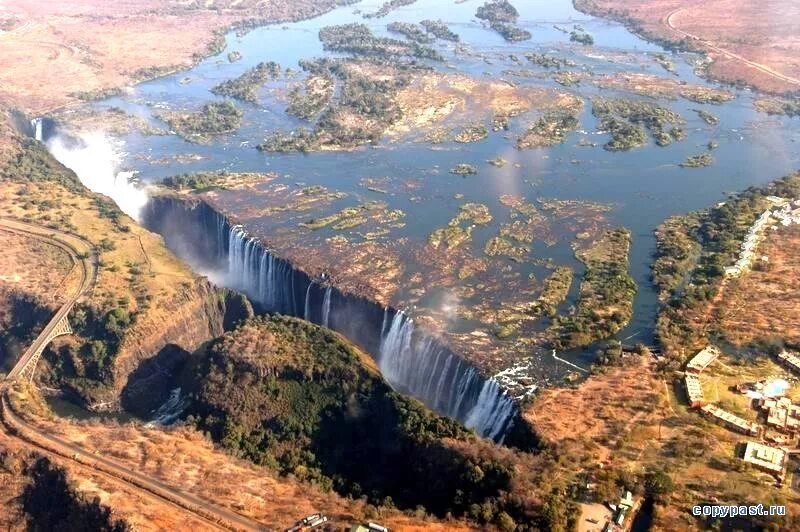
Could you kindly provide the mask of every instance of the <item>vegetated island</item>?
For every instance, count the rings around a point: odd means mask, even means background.
[[[280,65],[271,61],[269,62],[262,62],[247,71],[237,78],[225,81],[213,87],[210,92],[217,95],[228,97],[252,103],[257,103],[257,95],[258,89],[271,79],[277,79],[281,72]]]
[[[659,146],[665,146],[685,138],[685,133],[680,126],[686,122],[678,113],[650,102],[602,97],[597,97],[592,100],[592,114],[600,119],[600,128],[611,133],[611,139],[603,146],[608,151],[624,151],[644,145],[647,141],[647,136],[645,128],[650,132]]]
[[[212,102],[205,105],[201,110],[196,112],[174,111],[168,111],[160,113],[159,118],[165,121],[170,128],[178,134],[188,140],[201,143],[209,141],[211,137],[234,132],[241,126],[243,111],[230,101]]]
[[[519,14],[515,7],[507,0],[493,0],[484,4],[477,9],[475,17],[487,21],[490,27],[504,37],[504,39],[510,42],[515,42],[527,40],[531,39],[531,33],[523,28],[519,28],[516,24]]]

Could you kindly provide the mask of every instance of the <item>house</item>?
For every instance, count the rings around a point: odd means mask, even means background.
[[[786,453],[784,450],[766,445],[756,442],[747,442],[745,448],[744,455],[742,459],[746,462],[761,470],[775,475],[779,477],[783,475],[784,466],[786,461]]]
[[[725,410],[714,405],[703,405],[701,411],[703,415],[710,418],[731,430],[750,436],[758,436],[759,432],[759,427],[756,423],[748,421]]]
[[[701,383],[697,376],[688,372],[685,376],[685,385],[689,403],[692,408],[697,408],[702,407],[705,403],[705,401]]]
[[[719,349],[715,346],[709,345],[697,353],[688,363],[686,367],[686,370],[693,373],[700,373],[719,357],[720,353]]]
[[[777,355],[778,361],[789,369],[795,372],[800,373],[800,358],[794,354],[784,350]]]

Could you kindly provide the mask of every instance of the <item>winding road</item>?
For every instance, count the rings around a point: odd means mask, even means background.
[[[35,364],[38,356],[66,319],[69,312],[78,300],[92,290],[97,278],[97,256],[91,242],[71,234],[6,218],[0,218],[0,230],[6,231],[37,239],[55,246],[69,254],[75,266],[79,266],[81,273],[81,281],[78,289],[72,294],[55,314],[7,376],[0,392],[0,414],[7,433],[38,449],[72,461],[126,484],[128,488],[147,497],[157,499],[189,514],[216,529],[258,531],[266,529],[262,524],[228,509],[216,505],[133,470],[130,465],[122,463],[99,454],[95,454],[27,422],[13,410],[7,394],[8,386],[27,371],[32,371],[28,364]]]
[[[40,240],[60,249],[69,255],[74,267],[79,266],[81,275],[81,280],[78,289],[67,297],[66,301],[50,320],[41,332],[9,372],[6,379],[12,381],[18,379],[26,370],[33,371],[28,366],[35,363],[41,352],[57,333],[60,325],[62,325],[76,302],[93,288],[97,277],[97,257],[93,251],[94,246],[85,239],[60,231],[5,218],[0,218],[0,229],[9,232]],[[84,248],[79,250],[78,246]]]
[[[683,7],[675,10],[668,14],[664,21],[668,28],[683,36],[698,42],[708,49],[723,55],[727,57],[741,62],[747,65],[784,82],[796,85],[800,85],[800,79],[795,78],[781,73],[765,65],[750,60],[740,55],[715,45],[713,43],[698,36],[685,31],[677,27],[674,22],[674,17],[689,7]]]

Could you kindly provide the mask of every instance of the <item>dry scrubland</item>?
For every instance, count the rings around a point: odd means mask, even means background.
[[[196,530],[210,530],[208,523],[194,519],[182,512],[176,512],[173,506],[131,489],[124,484],[105,475],[94,472],[69,460],[63,459],[42,451],[32,451],[29,445],[9,436],[4,430],[0,430],[0,526],[4,530],[17,532],[30,529],[26,526],[26,515],[21,505],[21,498],[25,489],[31,482],[28,469],[40,457],[48,457],[55,467],[63,468],[72,487],[89,502],[98,497],[100,504],[112,508],[112,518],[124,520],[138,530],[145,531],[174,530],[190,528]]]
[[[61,249],[38,240],[33,240],[18,234],[0,230],[0,248],[3,252],[0,256],[0,298],[11,292],[23,292],[49,305],[58,306],[63,302],[63,295],[75,291],[81,278],[77,269],[73,272],[71,258]]]
[[[167,250],[161,238],[145,230],[119,211],[109,200],[86,191],[72,174],[50,160],[41,147],[26,144],[15,164],[0,170],[0,210],[5,216],[22,220],[45,227],[54,227],[80,235],[94,244],[99,254],[100,265],[96,287],[85,301],[79,302],[80,309],[106,320],[111,312],[119,313],[117,323],[124,328],[117,351],[100,360],[103,378],[91,380],[91,375],[80,376],[88,379],[73,382],[97,400],[114,395],[126,382],[128,374],[143,358],[155,353],[166,343],[171,342],[192,349],[200,342],[222,332],[221,325],[214,327],[214,289]],[[65,337],[54,342],[54,350],[71,346],[78,350],[75,337]],[[8,260],[25,261],[24,254],[15,253],[6,256]],[[58,282],[54,276],[49,279],[51,291]]]
[[[800,90],[800,64],[796,59],[800,51],[800,40],[797,36],[797,21],[800,16],[800,4],[793,0],[710,0],[702,2],[691,0],[574,0],[575,6],[582,11],[598,16],[604,16],[623,22],[646,37],[681,46],[687,45],[705,52],[714,60],[709,70],[711,76],[721,80],[747,84],[768,92],[788,93]]]
[[[236,458],[218,449],[200,432],[186,427],[167,429],[134,424],[122,425],[97,421],[69,421],[53,416],[37,396],[26,394],[25,407],[29,409],[26,417],[38,427],[65,440],[79,445],[89,452],[97,451],[148,476],[259,521],[272,530],[289,528],[300,517],[323,510],[334,523],[345,524],[365,519],[365,504],[359,500],[350,500],[291,478],[280,477],[273,471]],[[469,530],[462,524],[451,522],[446,524],[410,517],[393,510],[382,509],[379,518],[383,524],[404,530]],[[116,498],[108,498],[107,503],[133,524],[146,530],[157,529],[159,519],[153,520],[159,513],[143,512],[139,517],[125,511],[126,505]],[[77,471],[79,488],[91,494],[112,495],[94,484],[91,478],[83,478],[85,471]]]
[[[505,82],[478,80],[461,75],[443,74],[430,72],[417,75],[408,86],[398,93],[397,102],[402,112],[402,118],[390,128],[389,134],[424,133],[432,127],[443,123],[464,125],[476,120],[485,120],[489,116],[502,115],[505,119],[531,111],[561,110],[577,115],[583,105],[580,99],[568,93],[542,89],[519,88]]]
[[[673,486],[668,493],[656,495],[654,529],[667,531],[702,530],[704,525],[691,516],[690,508],[696,504],[718,499],[720,504],[787,504],[787,517],[778,519],[782,529],[788,530],[795,526],[800,507],[790,487],[776,488],[772,477],[747,467],[736,458],[736,445],[747,438],[703,419],[695,412],[689,410],[679,381],[673,382],[657,372],[655,363],[632,356],[620,367],[615,367],[593,376],[576,388],[544,390],[526,410],[524,415],[548,444],[554,446],[559,456],[570,457],[560,463],[565,473],[595,483],[595,493],[603,500],[613,500],[619,496],[618,482],[629,483],[634,479],[646,478],[649,471],[664,471],[671,478]],[[755,413],[745,405],[742,395],[730,393],[727,388],[736,383],[782,373],[776,365],[765,360],[753,366],[731,366],[735,361],[727,359],[704,376],[704,388],[708,396],[732,411],[752,417]],[[585,521],[580,526],[592,526]]]
[[[794,225],[770,232],[767,239],[759,248],[759,255],[768,256],[769,262],[737,279],[728,282],[717,309],[717,315],[723,334],[733,343],[740,346],[768,337],[782,338],[787,343],[800,345],[800,226]]]

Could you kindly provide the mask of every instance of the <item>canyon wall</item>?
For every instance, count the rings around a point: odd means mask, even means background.
[[[143,210],[142,221],[149,229],[162,235],[170,249],[222,285],[245,292],[261,310],[299,317],[339,332],[371,354],[388,382],[397,390],[415,397],[437,412],[460,421],[483,436],[502,441],[518,414],[517,406],[493,378],[488,378],[436,338],[418,329],[411,317],[396,309],[382,307],[376,303],[338,290],[324,279],[313,279],[297,267],[278,257],[261,242],[203,201],[169,196],[153,197]]]

